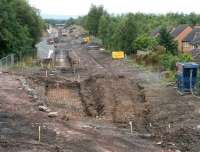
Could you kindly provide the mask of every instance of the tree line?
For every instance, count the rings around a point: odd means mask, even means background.
[[[71,19],[65,24],[69,26],[69,25],[73,24],[78,24],[82,26],[89,31],[89,34],[96,36],[102,39],[104,45],[107,49],[116,50],[124,50],[128,54],[134,54],[138,50],[146,50],[151,49],[159,44],[163,46],[170,52],[174,55],[176,52],[176,44],[172,41],[172,37],[170,37],[169,33],[168,28],[174,27],[180,24],[186,24],[193,25],[200,24],[200,15],[194,13],[188,14],[170,13],[163,15],[148,14],[138,13],[130,13],[119,15],[113,15],[108,13],[102,6],[98,6],[92,5],[87,15],[78,18],[73,20]],[[161,29],[161,37],[156,39],[150,36],[151,31],[158,27],[162,28]]]
[[[2,57],[10,53],[15,53],[16,55],[20,55],[29,52],[33,47],[39,40],[42,34],[42,33],[46,26],[45,23],[40,16],[40,11],[35,8],[31,7],[26,0],[0,0],[0,57]]]
[[[60,19],[45,19],[45,22],[53,26],[55,26],[57,24],[65,24],[66,22],[66,20]],[[70,20],[69,18],[68,23]]]

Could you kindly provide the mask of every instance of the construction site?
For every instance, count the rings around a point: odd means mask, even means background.
[[[91,43],[84,43],[85,30],[82,27],[74,25],[64,29],[64,33],[60,28],[54,28],[54,32],[43,38],[42,42],[38,46],[37,56],[41,59],[30,63],[34,66],[24,68],[11,68],[2,66],[0,77],[0,151],[3,152],[115,152],[196,152],[200,151],[200,99],[191,94],[183,95],[179,94],[175,87],[174,83],[167,83],[163,82],[162,74],[158,72],[139,67],[128,59],[116,60],[101,46]],[[51,39],[53,34],[57,39]],[[47,49],[45,45],[52,47]]]

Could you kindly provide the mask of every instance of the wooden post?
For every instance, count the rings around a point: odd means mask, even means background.
[[[41,139],[41,126],[39,126],[38,129],[38,140],[40,143]]]
[[[46,78],[48,77],[48,73],[47,68],[45,72]]]
[[[133,124],[131,120],[129,123],[130,124],[131,134],[133,134]]]
[[[14,63],[14,54],[11,54],[11,64],[13,67]]]

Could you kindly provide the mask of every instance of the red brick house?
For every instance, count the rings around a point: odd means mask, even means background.
[[[194,27],[196,28],[192,28],[194,29],[184,38],[182,42],[183,44],[183,52],[188,53],[192,53],[190,52],[196,49],[200,49],[200,27]]]
[[[185,50],[185,47],[183,41],[192,31],[193,30],[191,26],[187,25],[179,25],[170,32],[174,40],[177,41],[178,45],[178,50],[182,52],[186,51]]]
[[[185,47],[184,46],[183,41],[188,34],[192,32],[192,30],[193,30],[191,26],[184,24],[171,29],[172,30],[169,30],[172,37],[173,37],[174,41],[177,41],[178,45],[178,50],[181,52],[183,52]],[[154,37],[155,37],[159,36],[160,28],[156,28],[150,35]]]
[[[194,61],[200,64],[200,26],[196,26],[192,27],[188,25],[180,25],[175,28],[172,29],[171,32],[170,32],[174,40],[177,41],[178,45],[178,50],[183,53],[188,53],[192,55]],[[153,32],[152,31],[151,36],[156,37],[158,37],[160,33],[159,28],[158,28]]]

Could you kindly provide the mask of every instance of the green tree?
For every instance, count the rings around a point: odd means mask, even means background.
[[[159,44],[165,47],[167,52],[172,53],[174,55],[178,54],[177,53],[177,49],[178,51],[177,46],[177,44],[173,39],[170,33],[171,32],[168,32],[166,28],[161,28],[160,33],[159,40]]]
[[[16,16],[19,23],[24,27],[28,27],[29,32],[31,37],[32,37],[33,41],[33,45],[39,41],[41,36],[42,36],[42,31],[43,31],[45,26],[44,22],[41,18],[39,12],[39,10],[30,6],[27,2],[26,0],[14,0],[13,3],[16,13]]]
[[[190,13],[188,17],[188,21],[187,19],[188,24],[193,25],[193,26],[199,24],[200,22],[200,16],[194,13]]]
[[[10,53],[14,53],[18,55],[23,54],[24,54],[32,49],[32,47],[36,41],[37,40],[38,40],[42,33],[43,27],[43,20],[40,18],[38,13],[34,9],[29,6],[27,1],[25,0],[1,0],[0,3],[0,53],[0,57],[2,57]]]
[[[87,20],[87,16],[80,16],[76,19],[75,20],[75,24],[78,25],[83,26],[86,30],[87,28],[86,24]]]
[[[185,24],[196,25],[200,24],[200,15],[193,13],[190,14],[168,13],[164,15],[147,14],[139,13],[132,14],[132,13],[114,16],[109,14],[104,11],[103,7],[100,7],[92,5],[88,15],[76,19],[75,23],[81,25],[88,30],[90,34],[99,37],[103,40],[104,46],[110,49],[121,49],[125,50],[128,54],[135,53],[137,49],[146,49],[151,46],[155,41],[147,37],[155,28],[160,27],[167,27],[167,29],[171,29],[171,28],[181,24]],[[177,44],[173,40],[168,31],[162,29],[161,32],[162,33],[158,40],[160,45],[164,46],[166,49],[166,51],[176,55],[177,51]],[[143,42],[146,41],[146,43]]]
[[[99,26],[99,22],[101,17],[104,13],[104,10],[102,6],[98,6],[98,7],[94,5],[92,5],[90,10],[88,14],[86,20],[87,18],[86,24],[87,30],[88,28],[89,33],[95,36],[97,36]]]
[[[75,24],[75,20],[72,18],[70,18],[66,21],[65,26],[68,27],[72,25]]]
[[[103,42],[103,44],[106,44],[107,42],[108,37],[109,35],[108,36],[109,32],[109,27],[111,23],[110,24],[111,20],[109,16],[109,15],[105,15],[101,16],[99,23],[98,32],[99,39],[100,38],[101,38]]]
[[[3,0],[1,1],[0,2],[0,45],[0,55],[1,57],[4,56],[9,53],[14,53],[19,54],[20,50],[22,52],[24,52],[30,49],[31,47],[32,42],[32,38],[31,38],[27,27],[24,27],[20,25],[18,21],[16,16],[17,16],[15,9],[15,6],[13,1]]]
[[[130,13],[120,21],[115,32],[114,37],[114,42],[115,40],[114,46],[115,44],[117,48],[120,49],[124,50],[127,54],[135,53],[137,51],[133,48],[132,44],[134,40],[135,40],[138,35],[138,28],[135,22],[134,23],[134,18],[133,14]]]
[[[151,37],[146,34],[141,34],[143,35],[138,36],[133,43],[133,45],[132,43],[134,49],[137,50],[141,50],[143,51],[149,49],[151,50],[158,44],[156,39]]]
[[[113,16],[111,16],[107,14],[107,15],[102,16],[101,20],[100,21],[98,33],[98,35],[102,40],[105,47],[112,50],[113,49],[120,49],[117,46],[115,42],[115,35],[120,19]]]

